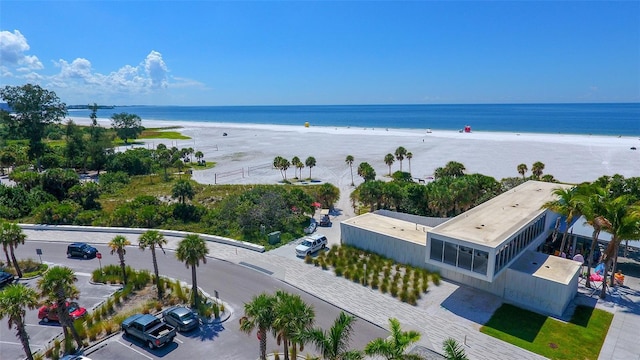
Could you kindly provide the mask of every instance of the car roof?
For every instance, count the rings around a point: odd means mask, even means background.
[[[81,242],[78,242],[70,244],[70,246],[78,246],[78,247],[87,245],[87,243]]]
[[[190,310],[186,308],[181,306],[177,306],[169,310],[168,312],[172,312],[180,316],[184,315],[191,312]]]
[[[307,236],[308,240],[315,240],[323,238],[321,237],[325,237],[324,235],[320,234],[316,233],[318,234],[309,235],[308,238]]]

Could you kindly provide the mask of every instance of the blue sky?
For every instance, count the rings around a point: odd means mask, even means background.
[[[401,104],[624,102],[640,102],[640,1],[479,1],[475,2],[423,1],[277,1],[232,2],[228,1],[30,1],[2,0],[0,7],[0,86],[36,83],[55,92],[66,104],[169,105]]]

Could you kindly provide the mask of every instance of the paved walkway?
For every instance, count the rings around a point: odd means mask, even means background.
[[[486,293],[444,281],[439,287],[432,286],[427,294],[414,306],[403,303],[391,297],[344,279],[335,277],[331,272],[306,264],[301,260],[270,253],[263,253],[216,243],[208,243],[212,257],[243,265],[251,265],[271,271],[272,275],[302,290],[327,301],[377,325],[388,328],[388,317],[398,318],[404,329],[419,330],[423,335],[419,345],[441,352],[441,344],[447,338],[452,337],[461,343],[470,359],[545,359],[543,357],[481,333],[478,330],[501,304],[501,299]],[[640,359],[640,342],[636,340],[640,330],[640,291],[640,279],[627,276],[626,287],[614,289],[606,302],[582,288],[576,299],[576,303],[590,303],[614,313],[614,319],[600,355],[599,359]],[[68,241],[83,241],[91,243],[108,243],[117,233],[98,233],[25,230],[29,240]],[[168,237],[168,249],[175,249],[180,238]],[[136,235],[124,234],[131,239],[136,239]]]

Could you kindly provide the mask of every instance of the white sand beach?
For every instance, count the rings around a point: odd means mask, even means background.
[[[192,139],[175,141],[163,139],[145,141],[151,148],[160,143],[180,148],[191,147],[196,151],[203,151],[206,161],[216,161],[216,167],[193,173],[194,180],[207,184],[237,184],[260,183],[274,184],[282,180],[280,172],[270,167],[277,155],[291,160],[296,155],[304,162],[310,155],[316,159],[316,166],[310,170],[313,180],[332,183],[340,188],[342,195],[338,206],[348,212],[350,208],[348,193],[352,190],[350,168],[345,162],[346,155],[354,156],[353,175],[356,186],[363,181],[355,172],[359,163],[367,162],[374,167],[378,178],[384,178],[390,171],[382,159],[401,145],[413,154],[410,164],[405,158],[402,165],[404,171],[410,171],[414,178],[424,179],[433,174],[435,169],[444,165],[449,161],[457,161],[465,165],[468,173],[479,173],[499,179],[520,176],[517,171],[518,164],[524,163],[531,169],[532,163],[539,161],[545,164],[544,174],[551,174],[561,182],[576,183],[594,180],[603,175],[621,174],[626,177],[640,176],[640,150],[631,150],[632,146],[640,149],[640,138],[607,136],[484,132],[460,133],[456,131],[433,130],[430,134],[424,129],[349,128],[292,126],[225,123],[177,122],[142,120],[142,126],[149,127],[181,126],[179,131]],[[75,123],[86,125],[90,119],[74,118]],[[309,178],[309,167],[302,169],[302,178]],[[99,123],[107,128],[110,124],[109,119],[100,119]],[[294,167],[287,170],[287,178],[294,178]],[[400,169],[397,160],[392,167],[392,172]]]

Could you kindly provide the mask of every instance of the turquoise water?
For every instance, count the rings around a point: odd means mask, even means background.
[[[640,103],[625,103],[621,104],[549,104],[445,105],[317,105],[295,106],[130,106],[98,110],[99,118],[109,118],[112,114],[124,112],[136,114],[144,120],[162,120],[175,121],[177,126],[182,121],[245,123],[287,125],[302,125],[307,121],[313,126],[323,126],[377,128],[397,128],[459,130],[468,125],[475,131],[520,132],[640,136]],[[89,117],[89,110],[69,110],[69,116],[78,117]]]

